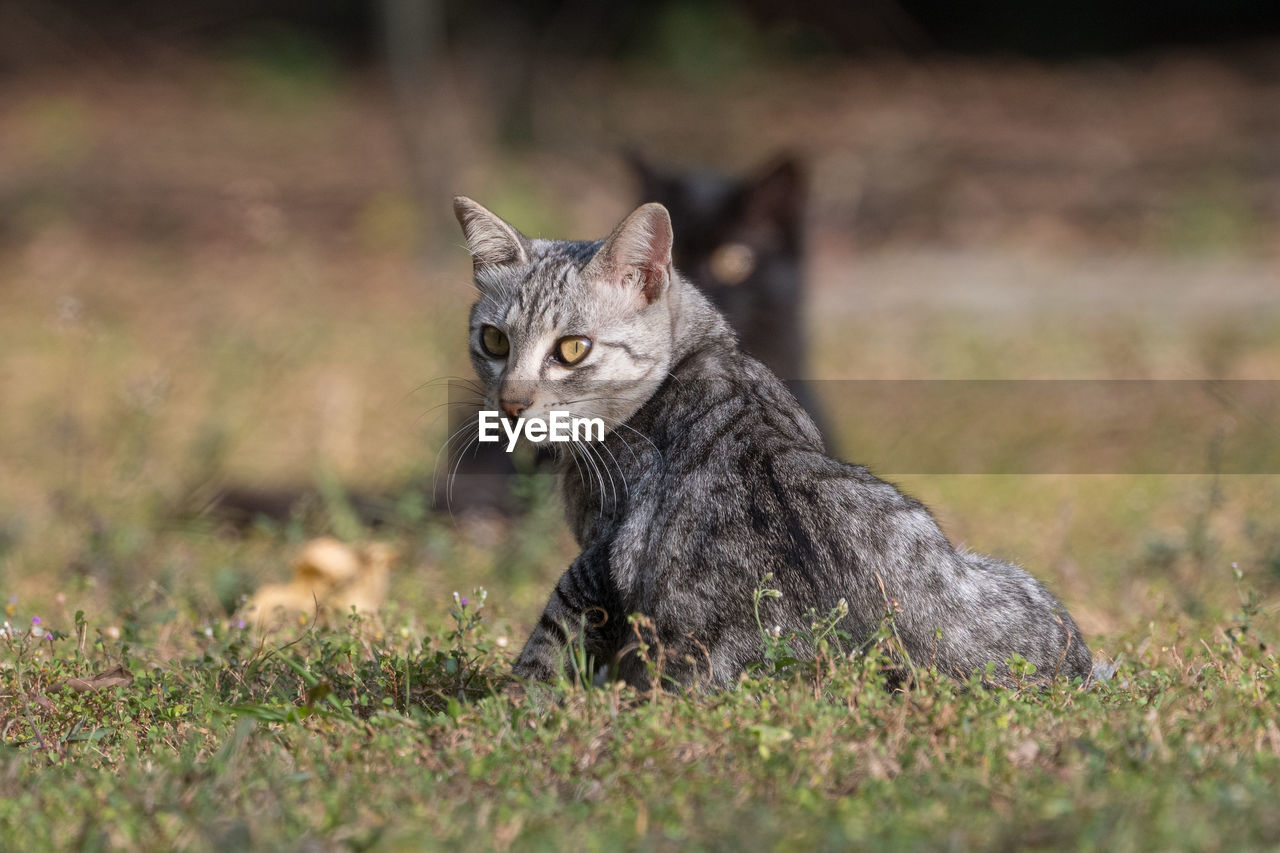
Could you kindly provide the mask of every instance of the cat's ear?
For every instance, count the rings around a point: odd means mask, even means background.
[[[665,197],[665,186],[666,180],[636,148],[629,146],[623,149],[623,157],[641,189],[642,200],[652,200]]]
[[[453,199],[454,212],[466,238],[469,250],[472,256],[474,269],[478,271],[484,268],[527,264],[529,259],[528,240],[518,230],[502,219],[471,199],[459,196]]]
[[[788,227],[796,225],[802,217],[805,198],[805,175],[801,163],[793,156],[783,155],[767,164],[750,183],[746,193],[746,216],[750,219],[769,222]]]
[[[670,217],[665,207],[657,203],[647,203],[636,209],[613,231],[581,273],[584,278],[633,292],[644,298],[646,304],[652,303],[664,293],[669,284],[672,273],[671,258],[673,235]]]

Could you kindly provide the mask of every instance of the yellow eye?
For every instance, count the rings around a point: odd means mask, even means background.
[[[588,353],[591,347],[591,342],[589,338],[578,336],[564,337],[557,342],[555,354],[560,361],[567,365],[572,365],[581,361]]]
[[[498,358],[503,358],[508,355],[510,348],[509,340],[504,332],[493,326],[487,325],[482,328],[481,339],[481,345],[486,354]]]

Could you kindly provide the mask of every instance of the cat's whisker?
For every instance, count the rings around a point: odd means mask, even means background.
[[[584,494],[589,494],[595,483],[594,472],[586,458],[585,450],[575,444],[573,444],[575,457],[583,463],[581,471],[585,474],[585,479],[582,483]]]
[[[422,412],[415,420],[415,426],[419,425],[424,417],[441,408],[452,407],[462,409],[471,409],[484,402],[482,398],[474,398],[473,400],[453,401],[452,400],[443,402],[430,407]]]
[[[580,479],[580,483],[584,491],[584,494],[589,493],[594,483],[594,474],[589,465],[579,464],[586,462],[585,453],[578,442],[571,442],[563,445],[569,452],[578,467]]]
[[[613,428],[620,428],[627,429],[646,442],[661,458],[662,454],[652,440],[620,419],[601,413],[593,413],[593,415],[600,418]],[[616,396],[600,396],[588,398],[581,398],[565,402],[565,405],[572,405],[580,403],[603,401],[627,401],[628,398]],[[631,450],[629,442],[627,447]]]
[[[478,438],[478,431],[468,430],[465,434],[460,431],[450,438],[450,442],[462,437],[462,442],[450,451],[450,456],[446,457],[445,473],[446,477],[445,487],[447,503],[451,501],[452,480],[461,461],[464,457],[466,449]],[[438,485],[439,470],[438,465],[433,481],[433,494],[435,493]],[[456,456],[455,463],[451,469],[448,459]]]
[[[661,451],[650,438],[621,420],[604,415],[599,415],[610,427],[616,429],[626,429],[648,444],[653,450],[658,457],[659,461],[663,460],[663,455]],[[635,457],[635,451],[630,441],[624,437],[619,437],[626,442],[626,445]]]
[[[625,473],[621,465],[608,446],[607,442],[599,442],[599,447],[605,451],[613,462],[615,468],[618,472],[619,478],[622,482],[624,496],[629,496],[629,489]],[[616,489],[615,491],[615,503],[616,501]]]
[[[454,465],[446,486],[446,502],[452,518],[452,500],[453,486],[457,476],[458,471],[465,457],[466,452],[472,444],[478,445],[479,428],[477,427],[475,434],[471,436],[463,446],[458,454],[458,458]]]
[[[580,483],[585,489],[585,481],[583,477],[582,469],[578,461],[576,453],[574,451],[574,443],[569,443],[564,445],[569,457],[573,462],[578,472]]]
[[[593,473],[593,483],[598,483],[597,491],[599,495],[600,505],[600,510],[603,511],[604,507],[604,482],[603,477],[593,455],[591,454],[589,446],[585,443],[579,443],[579,447],[583,450],[585,460]]]
[[[579,398],[572,400],[564,401],[566,405],[569,405],[588,402],[603,401],[613,401],[625,399],[623,397],[615,395],[610,395],[606,396],[600,396],[583,398]]]
[[[484,390],[476,380],[462,377],[449,376],[435,378],[423,383],[407,392],[402,399],[407,399],[415,394],[434,386],[441,384],[451,385],[456,384],[467,390],[483,395]]]
[[[438,451],[433,462],[433,468],[432,493],[435,494],[438,487],[440,455],[445,452],[456,438],[469,428],[473,427],[478,431],[478,425],[468,422],[462,425],[449,436]]]
[[[614,506],[618,506],[618,489],[612,473],[609,469],[608,464],[600,453],[601,449],[607,450],[602,441],[593,449],[596,455],[604,472],[608,475],[610,487],[613,495],[612,500]],[[615,467],[617,467],[616,457],[615,459],[610,452],[610,456],[614,461]],[[619,475],[621,478],[622,473],[619,467]],[[625,478],[624,480],[624,492],[625,490]]]
[[[608,470],[597,450],[588,442],[583,442],[582,445],[588,456],[592,461],[597,473],[599,485],[600,510],[603,514],[606,507],[606,501],[611,491],[613,495],[612,501],[616,505],[616,488],[613,484],[612,474]],[[608,479],[608,489],[605,481],[606,475]]]

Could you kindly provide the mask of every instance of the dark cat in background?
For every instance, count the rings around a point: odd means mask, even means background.
[[[805,170],[798,159],[782,154],[746,176],[731,176],[712,170],[665,171],[632,150],[626,156],[640,184],[640,202],[658,202],[668,209],[674,228],[673,260],[676,268],[704,292],[738,333],[740,347],[784,379],[831,443],[810,384],[800,380],[808,379],[808,336],[805,330],[804,217],[807,194]]]

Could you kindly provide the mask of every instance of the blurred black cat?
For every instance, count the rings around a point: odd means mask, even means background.
[[[748,177],[734,177],[712,171],[663,171],[633,151],[627,157],[641,187],[639,202],[659,202],[669,210],[674,229],[673,265],[710,297],[738,333],[741,347],[784,379],[831,443],[816,400],[807,382],[807,342],[804,324],[803,232],[806,191],[804,169],[794,157],[781,155]]]
[[[803,166],[792,156],[779,156],[751,175],[741,178],[710,170],[663,170],[631,150],[625,156],[638,182],[639,202],[659,202],[669,210],[674,227],[673,265],[712,299],[737,331],[742,348],[784,379],[830,443],[830,434],[806,382],[807,348],[804,327],[803,233],[806,190]],[[512,460],[500,444],[472,445],[462,455],[440,460],[441,472],[433,484],[435,505],[440,511],[513,513],[519,510],[511,490]],[[213,513],[236,523],[251,523],[255,517],[285,519],[308,499],[317,502],[313,491],[299,488],[258,489],[227,487],[214,499]],[[355,494],[348,496],[357,517],[375,524],[390,516],[390,500]]]

